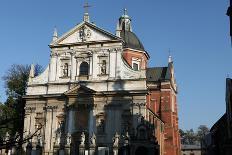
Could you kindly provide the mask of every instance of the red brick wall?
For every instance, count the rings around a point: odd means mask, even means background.
[[[154,90],[150,89],[149,94],[147,98],[147,106],[156,114],[160,117],[162,121],[164,121],[164,149],[164,154],[167,155],[179,155],[180,153],[180,140],[178,124],[177,102],[176,98],[176,94],[174,90],[171,87],[170,83],[164,84],[159,83],[159,87],[163,89]],[[173,102],[174,106],[172,108],[172,104]]]
[[[123,53],[123,57],[128,64],[132,67],[132,58],[136,58],[141,59],[140,68],[141,69],[146,69],[147,67],[147,62],[148,60],[146,56],[143,52],[136,51],[129,49],[125,49]]]

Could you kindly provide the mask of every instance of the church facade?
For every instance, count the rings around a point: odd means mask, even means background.
[[[82,22],[60,37],[55,29],[52,41],[49,46],[51,51],[50,58],[50,63],[43,73],[38,76],[34,77],[34,67],[32,64],[28,83],[27,94],[23,97],[26,101],[25,109],[24,132],[24,138],[33,137],[24,146],[26,154],[42,154],[46,155],[65,154],[82,155],[89,154],[108,155],[112,154],[145,155],[178,155],[180,152],[180,142],[178,129],[177,96],[177,88],[174,76],[174,67],[170,56],[167,67],[148,67],[149,53],[144,49],[143,45],[132,30],[131,20],[126,12],[120,17],[117,25],[116,34],[110,33],[90,22],[88,13],[84,13],[84,18]]]

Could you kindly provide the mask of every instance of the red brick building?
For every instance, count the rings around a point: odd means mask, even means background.
[[[126,15],[120,19],[121,23],[119,24],[121,29],[119,29],[120,35],[124,41],[124,51],[123,56],[128,65],[136,71],[139,70],[146,70],[147,86],[148,90],[146,106],[147,108],[146,117],[145,119],[155,126],[155,134],[158,142],[160,146],[160,154],[169,155],[180,155],[180,140],[178,124],[178,118],[177,95],[177,86],[174,74],[174,65],[171,56],[169,58],[167,67],[154,67],[150,68],[146,65],[149,59],[149,54],[145,50],[142,44],[136,35],[131,31],[130,17]],[[123,24],[123,19],[125,21]],[[124,27],[120,25],[125,25]]]

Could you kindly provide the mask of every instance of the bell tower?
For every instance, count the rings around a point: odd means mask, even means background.
[[[117,36],[122,38],[123,40],[123,57],[127,64],[135,71],[143,70],[147,68],[147,64],[149,57],[149,55],[145,50],[143,45],[139,39],[136,35],[136,34],[132,32],[132,28],[131,19],[129,15],[128,16],[127,11],[128,10],[124,9],[124,13],[119,19],[117,24],[116,33]]]

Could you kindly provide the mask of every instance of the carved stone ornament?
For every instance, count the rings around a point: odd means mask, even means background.
[[[84,26],[80,29],[79,34],[79,36],[82,41],[85,41],[91,37],[91,30],[85,26]]]

